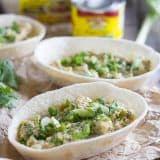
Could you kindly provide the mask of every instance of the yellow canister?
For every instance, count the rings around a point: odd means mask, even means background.
[[[124,28],[125,7],[125,2],[124,0],[113,2],[109,3],[111,4],[106,4],[107,6],[102,5],[101,8],[95,7],[90,8],[90,7],[85,4],[87,4],[86,2],[87,0],[80,4],[76,3],[75,4],[75,0],[71,7],[71,11],[73,27],[73,35],[76,36],[103,36],[116,38],[120,38],[123,36]]]
[[[19,3],[20,13],[25,15],[30,16],[39,20],[42,22],[49,24],[52,24],[62,22],[66,22],[70,21],[70,0],[19,0]]]

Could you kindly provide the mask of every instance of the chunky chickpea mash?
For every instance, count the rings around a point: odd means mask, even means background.
[[[27,39],[31,35],[32,31],[32,25],[30,23],[24,22],[20,22],[22,23],[14,21],[8,26],[2,27],[0,27],[0,46],[7,44],[16,42],[21,41]]]
[[[130,110],[126,109],[124,104],[120,102],[116,101],[108,102],[102,98],[92,99],[88,97],[80,96],[73,102],[68,99],[60,106],[51,106],[46,114],[33,116],[32,118],[21,122],[19,126],[17,136],[17,140],[21,143],[32,148],[39,149],[45,149],[50,148],[64,144],[74,141],[91,138],[96,136],[106,134],[104,133],[109,133],[124,127],[132,122],[135,118],[135,116]]]
[[[116,56],[114,56],[108,53],[96,54],[92,52],[81,52],[72,56],[65,57],[60,60],[56,61],[53,65],[63,70],[70,72],[76,73],[81,75],[93,77],[97,78],[102,77],[100,78],[115,79],[124,78],[136,76],[147,72],[150,70],[150,61],[146,59],[138,58],[137,58],[132,61],[124,60],[126,59]]]

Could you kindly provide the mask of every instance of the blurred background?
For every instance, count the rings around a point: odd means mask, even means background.
[[[47,36],[56,36],[69,35],[73,35],[73,26],[78,24],[73,23],[72,14],[74,14],[71,10],[72,6],[71,5],[70,0],[41,0],[37,1],[25,0],[0,0],[0,12],[3,13],[11,13],[24,14],[28,16],[32,16],[32,17],[37,19],[44,23],[47,26],[48,30]],[[137,35],[144,19],[144,18],[148,11],[148,6],[146,2],[146,0],[126,0],[125,19],[124,35],[123,36],[125,39],[136,40]],[[160,51],[160,17],[153,25],[151,29],[147,38],[146,44],[150,45],[151,46],[158,51]],[[96,1],[94,0],[89,0],[92,1],[92,7],[95,9],[93,6],[96,6]],[[103,0],[108,3],[112,1],[113,4],[114,0]],[[123,0],[119,0],[119,3],[123,3],[125,1]],[[37,7],[39,7],[37,12]],[[79,20],[79,24],[81,25],[80,22]],[[79,0],[79,2],[81,1],[83,0]],[[79,7],[77,4],[77,5],[79,10]],[[76,0],[74,0],[75,3]],[[81,8],[83,8],[82,5]],[[75,35],[76,37],[76,32]],[[101,36],[103,35],[98,35]]]

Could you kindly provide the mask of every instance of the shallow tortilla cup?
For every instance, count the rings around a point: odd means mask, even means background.
[[[103,82],[95,82],[89,83],[78,84],[66,87],[53,91],[47,92],[38,96],[37,96],[32,99],[24,106],[22,108],[13,119],[11,124],[9,128],[8,135],[9,140],[11,143],[17,150],[20,153],[27,159],[38,160],[73,160],[86,158],[92,156],[109,149],[117,145],[124,140],[127,135],[131,132],[144,117],[147,111],[147,104],[144,99],[144,98],[137,94],[133,92],[126,89],[119,88],[107,83]],[[21,144],[16,140],[17,130],[18,127],[21,122],[22,121],[31,117],[37,113],[43,113],[47,112],[48,108],[54,104],[55,105],[61,104],[68,98],[74,101],[76,97],[81,95],[88,96],[92,98],[103,97],[110,100],[118,100],[124,103],[127,107],[127,108],[131,109],[135,112],[136,118],[132,123],[125,127],[116,131],[100,136],[93,138],[78,141],[66,144],[56,147],[49,149],[33,149]]]
[[[0,47],[0,57],[1,59],[8,58],[15,58],[25,56],[32,53],[34,49],[41,39],[45,36],[46,30],[44,26],[45,25],[43,25],[37,21],[28,17],[24,16],[17,15],[13,14],[1,14],[0,17],[0,27],[2,27],[10,25],[13,21],[22,22],[27,22],[31,24],[33,28],[32,31],[33,36],[29,37],[28,39],[13,43],[7,44],[5,45]]]
[[[76,83],[89,82],[98,81],[102,81],[109,82],[122,87],[134,90],[139,89],[145,82],[157,69],[160,62],[160,57],[158,53],[151,48],[143,45],[138,44],[134,42],[125,40],[116,40],[104,38],[76,37],[57,37],[53,38],[47,39],[38,44],[34,52],[34,58],[35,62],[41,69],[47,73],[52,77],[54,81],[60,85],[66,85]],[[110,53],[117,56],[123,57],[126,59],[131,60],[135,58],[140,56],[147,59],[151,60],[151,71],[141,75],[128,78],[118,79],[113,79],[95,78],[84,76],[77,74],[65,71],[60,69],[55,66],[50,65],[57,60],[67,56],[72,55],[82,51],[92,51],[98,54],[105,52]]]

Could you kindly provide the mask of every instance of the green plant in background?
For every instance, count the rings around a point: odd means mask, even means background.
[[[143,23],[141,28],[137,37],[137,42],[140,43],[144,43],[146,40],[148,34],[153,24],[160,16],[160,0],[146,0],[147,3],[149,7],[149,11],[146,16]]]

